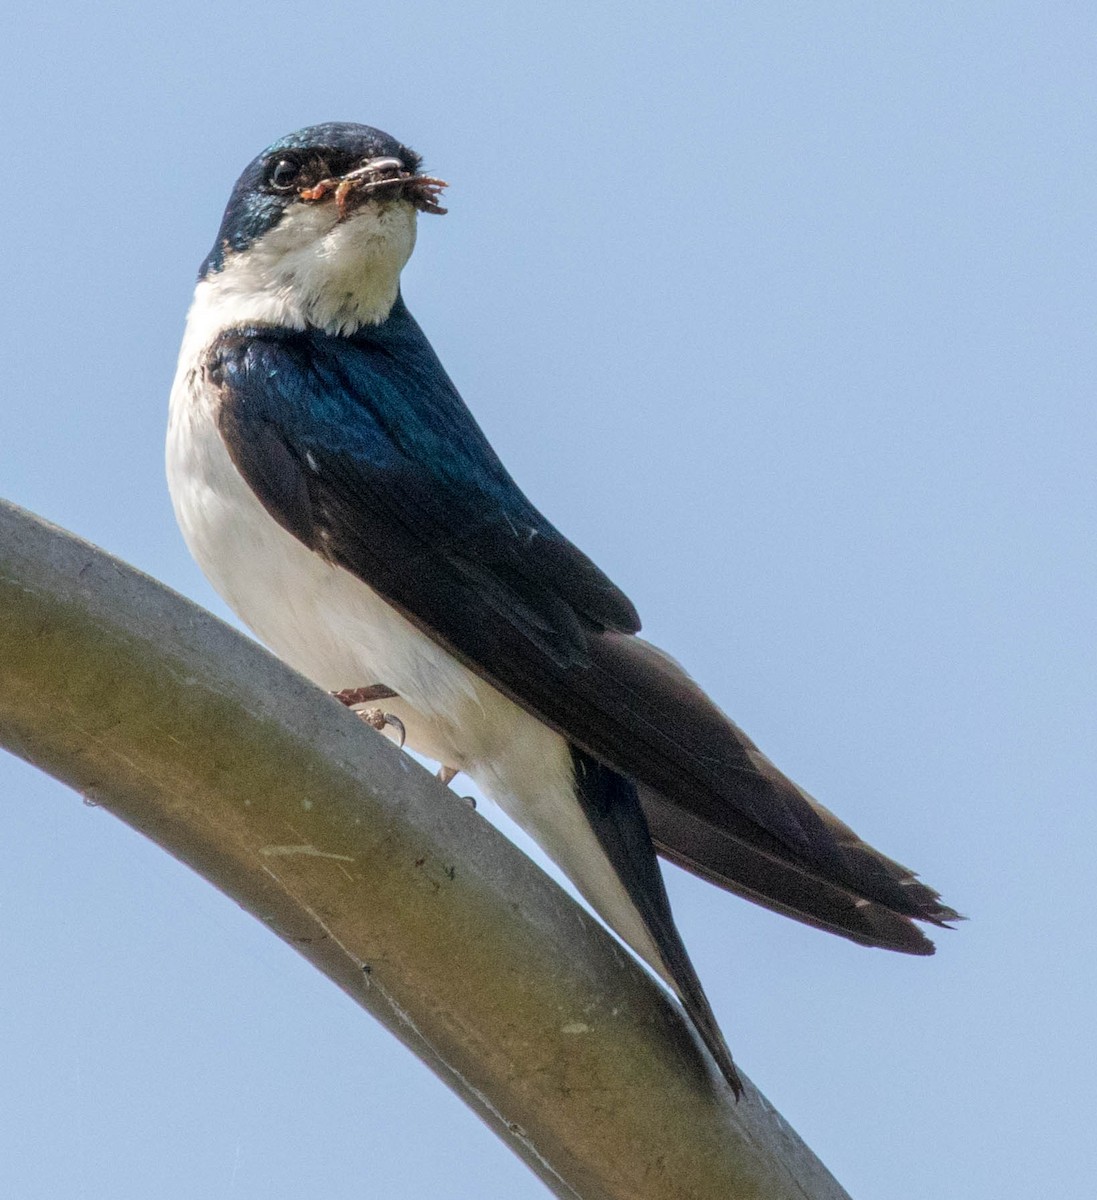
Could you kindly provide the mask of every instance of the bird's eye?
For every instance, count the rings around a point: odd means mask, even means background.
[[[287,191],[292,189],[300,177],[302,169],[300,162],[289,159],[280,159],[268,170],[267,181],[270,187],[277,191]]]

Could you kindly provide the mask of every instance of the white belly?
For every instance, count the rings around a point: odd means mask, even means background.
[[[313,553],[272,519],[236,470],[216,426],[213,397],[196,382],[197,374],[180,369],[172,395],[167,448],[167,476],[176,516],[189,549],[217,591],[256,635],[284,660],[327,691],[383,683],[399,694],[383,706],[404,721],[409,747],[441,763],[463,770],[557,862],[602,917],[666,979],[658,951],[575,800],[572,761],[566,740],[524,711],[434,643],[358,578]]]

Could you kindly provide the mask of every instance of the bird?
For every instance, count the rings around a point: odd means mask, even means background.
[[[918,955],[935,949],[916,922],[947,927],[959,916],[909,870],[881,854],[777,769],[670,656],[638,636],[641,621],[631,600],[533,506],[498,458],[403,300],[400,275],[413,250],[419,214],[441,214],[442,179],[423,173],[421,156],[391,136],[365,124],[334,122],[306,127],[275,141],[248,165],[233,187],[212,249],[201,264],[170,396],[166,460],[169,489],[185,543],[214,587],[252,632],[288,664],[347,703],[366,696],[389,697],[379,723],[396,725],[409,747],[440,764],[446,778],[463,771],[540,845],[602,919],[675,994],[726,1084],[738,1098],[742,1079],[671,913],[658,855],[763,906],[860,943]]]

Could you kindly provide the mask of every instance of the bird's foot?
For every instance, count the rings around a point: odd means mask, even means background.
[[[394,698],[398,698],[398,694],[385,684],[376,684],[363,687],[345,689],[331,694],[348,708],[373,701]],[[379,732],[387,726],[391,726],[399,732],[399,745],[402,749],[406,740],[406,729],[402,721],[393,714],[384,712],[380,708],[372,707],[360,711],[357,715],[368,725]]]
[[[361,710],[357,715],[370,727],[380,732],[387,726],[393,726],[399,733],[399,747],[403,749],[406,739],[406,729],[402,721],[393,714],[384,712],[379,708],[374,707]]]

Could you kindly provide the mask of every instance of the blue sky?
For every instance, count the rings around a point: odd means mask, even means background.
[[[1091,5],[840,3],[445,5],[407,1],[366,6],[46,4],[9,13],[0,63],[4,142],[0,493],[89,538],[226,616],[177,536],[161,471],[166,400],[191,285],[238,170],[275,136],[323,119],[365,120],[412,144],[450,184],[450,216],[425,220],[404,284],[408,302],[505,461],[535,501],[631,595],[652,638],[677,656],[783,768],[886,852],[914,866],[970,919],[926,962],[866,951],[770,915],[668,869],[680,927],[737,1058],[856,1198],[1083,1195],[1094,1178],[1094,941],[1090,897],[1096,825],[1094,281],[1094,19]],[[19,762],[0,758],[4,972],[0,976],[0,1193],[32,1200],[417,1196],[515,1200],[545,1189],[407,1053],[294,954],[208,886],[111,818]]]

